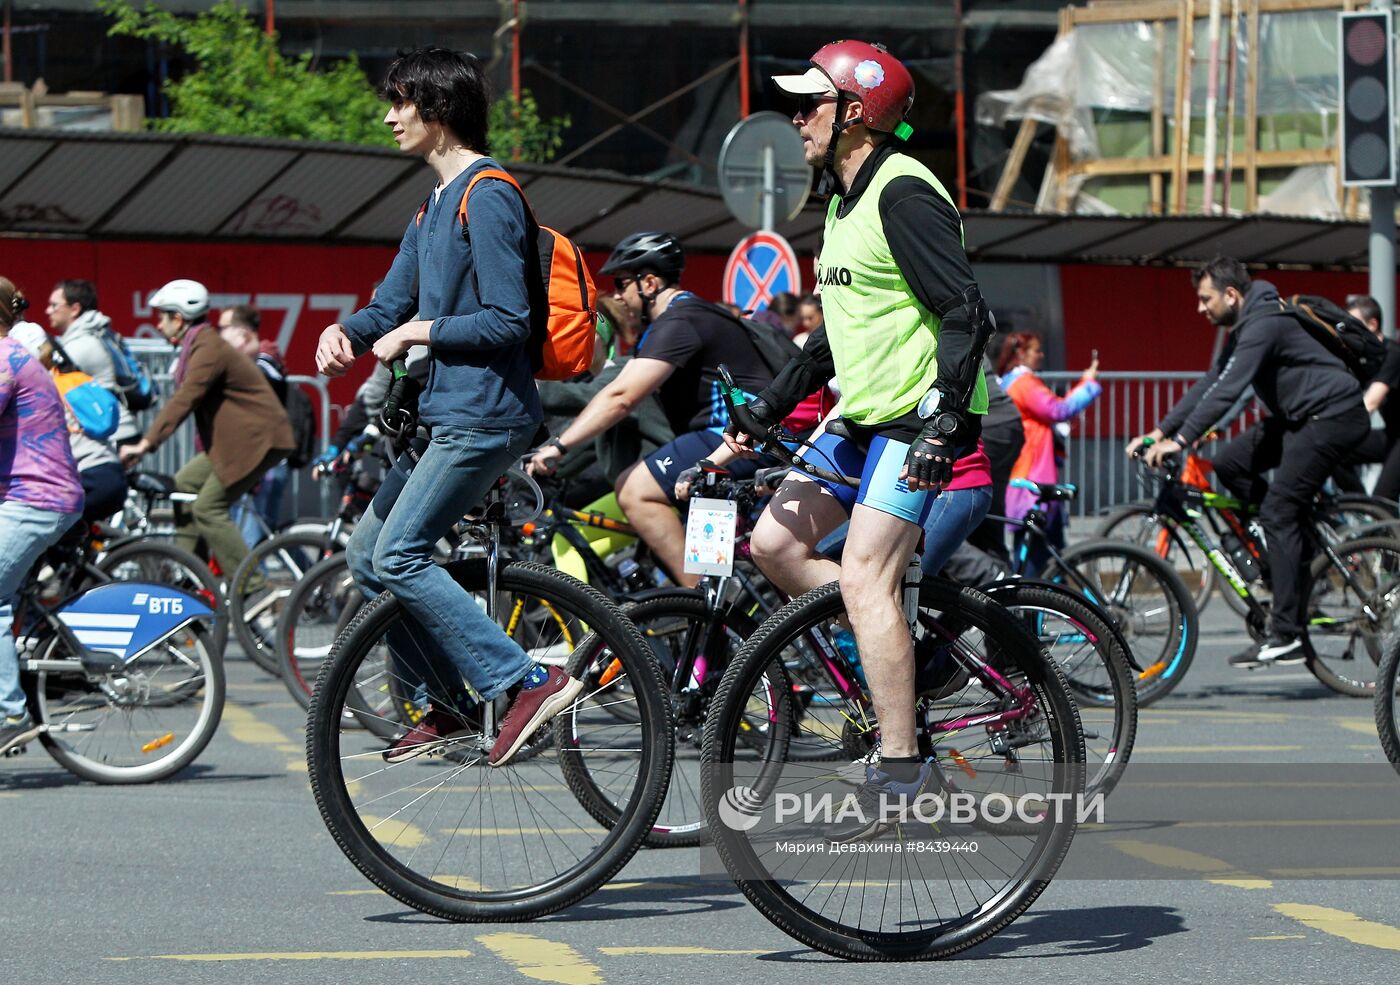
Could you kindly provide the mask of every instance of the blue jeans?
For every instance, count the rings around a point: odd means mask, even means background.
[[[390,648],[405,678],[419,683],[419,699],[432,695],[439,701],[463,701],[463,678],[484,700],[493,698],[521,679],[533,667],[533,661],[485,612],[470,594],[433,560],[434,546],[469,509],[479,504],[491,486],[531,445],[535,427],[504,430],[438,425],[433,427],[431,441],[416,464],[407,453],[399,458],[351,536],[347,551],[350,570],[358,586],[368,598],[389,590],[402,602],[409,616],[389,637]]]
[[[261,517],[266,526],[274,532],[279,530],[284,490],[290,474],[290,466],[283,460],[265,472],[252,495],[253,510],[245,512],[240,519],[240,529],[246,543],[251,548],[261,541],[265,535],[254,514]]]
[[[926,574],[938,574],[956,550],[982,522],[989,510],[993,496],[993,486],[987,486],[943,492],[934,500],[924,524],[924,545],[920,568]]]
[[[23,714],[26,700],[19,684],[19,667],[12,629],[14,600],[30,569],[43,552],[59,540],[62,534],[81,518],[81,513],[65,514],[36,508],[13,501],[0,501],[0,625],[0,703],[0,714],[7,716]]]

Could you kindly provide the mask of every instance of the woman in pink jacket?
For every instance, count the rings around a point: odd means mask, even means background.
[[[1020,520],[1036,505],[1034,492],[1016,487],[1015,479],[1028,479],[1038,483],[1058,482],[1058,465],[1064,454],[1057,446],[1056,426],[1081,413],[1100,395],[1102,388],[1097,381],[1098,363],[1096,358],[1064,399],[1057,397],[1037,375],[1044,361],[1044,350],[1040,336],[1036,333],[1014,332],[1004,340],[996,366],[1001,386],[1019,410],[1023,421],[1025,442],[1011,472],[1012,485],[1006,493],[1007,516]],[[1055,502],[1048,507],[1049,535],[1056,548],[1063,545],[1066,516],[1063,503]],[[1037,541],[1030,541],[1024,573],[1032,576],[1041,569],[1048,555]]]

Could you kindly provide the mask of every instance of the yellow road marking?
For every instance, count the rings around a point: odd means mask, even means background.
[[[416,848],[427,842],[428,838],[424,832],[412,824],[398,819],[383,819],[369,815],[361,815],[361,820],[371,835],[382,844],[405,848]]]
[[[1204,754],[1248,752],[1286,752],[1299,751],[1304,748],[1300,745],[1212,745],[1190,746],[1140,746],[1134,745],[1133,755],[1148,754],[1187,754],[1200,753]]]
[[[1273,883],[1242,872],[1228,862],[1203,854],[1171,846],[1130,839],[1110,839],[1109,844],[1128,855],[1162,867],[1212,877],[1207,880],[1217,884],[1249,889],[1270,889]]]
[[[695,955],[719,955],[723,956],[744,955],[758,955],[771,953],[761,949],[717,949],[702,947],[676,946],[615,946],[613,947],[600,947],[599,951],[605,955],[614,956],[649,955],[672,956]]]
[[[653,889],[680,889],[687,888],[684,884],[660,881],[624,881],[608,883],[601,887],[602,890],[627,890],[640,888]]]
[[[472,956],[472,952],[465,949],[446,950],[292,952],[260,952],[193,954],[173,954],[130,957],[108,957],[109,961],[162,960],[189,962],[278,961],[345,960],[365,960],[419,958],[464,958]]]
[[[1169,710],[1159,710],[1145,709],[1139,713],[1140,720],[1147,719],[1185,717],[1220,718],[1234,718],[1267,721],[1287,721],[1289,717],[1285,713],[1272,712],[1213,710],[1198,710],[1173,708]]]
[[[1285,903],[1273,905],[1276,911],[1297,921],[1312,929],[1359,944],[1386,950],[1400,951],[1400,929],[1377,922],[1367,920],[1347,911],[1314,905]]]
[[[248,744],[273,747],[277,751],[298,754],[298,758],[287,761],[287,770],[295,772],[307,772],[307,766],[300,756],[305,748],[298,745],[277,728],[261,720],[249,709],[237,704],[226,704],[223,711],[221,724],[235,740]]]
[[[559,985],[603,985],[602,970],[567,944],[521,933],[495,933],[477,937],[477,941],[514,967],[517,972],[529,978]]]
[[[1373,737],[1377,737],[1377,730],[1374,718],[1343,718],[1337,719],[1337,723],[1344,729]]]

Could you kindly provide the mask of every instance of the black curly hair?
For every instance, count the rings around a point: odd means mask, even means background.
[[[469,149],[482,154],[489,154],[488,118],[491,101],[490,84],[476,56],[434,46],[399,52],[379,89],[381,97],[393,103],[411,102],[424,121],[444,123]]]

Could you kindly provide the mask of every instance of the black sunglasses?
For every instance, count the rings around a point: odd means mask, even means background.
[[[823,93],[803,94],[798,97],[798,114],[804,117],[812,115],[820,104],[836,101],[837,95]]]

